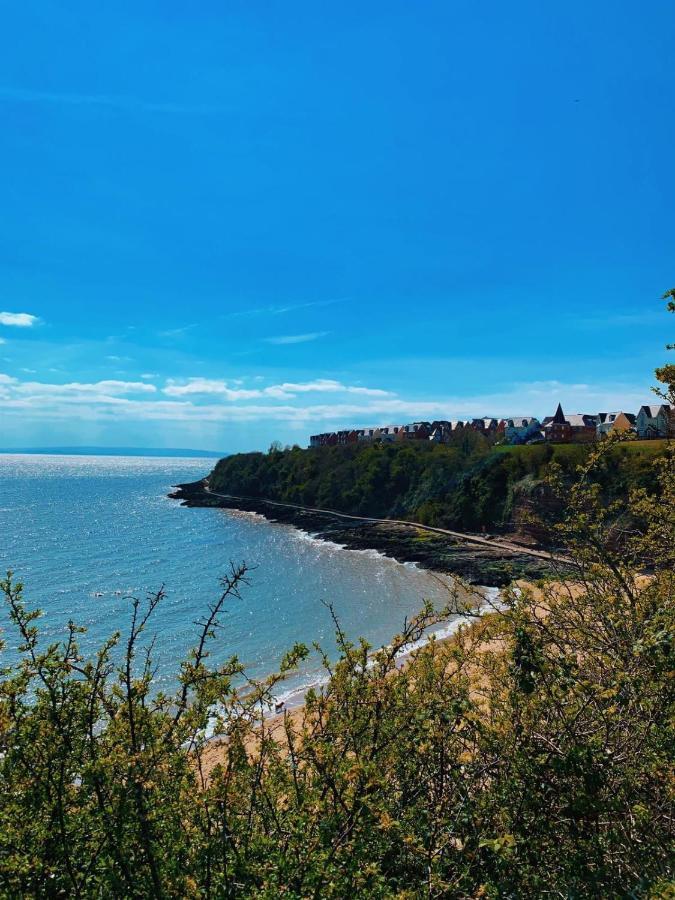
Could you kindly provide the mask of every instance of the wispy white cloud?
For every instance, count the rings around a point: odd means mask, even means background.
[[[155,393],[157,389],[154,385],[143,382],[131,382],[119,380],[103,380],[91,383],[75,382],[61,383],[30,381],[21,381],[15,377],[0,373],[0,383],[9,386],[15,394],[37,398],[52,397],[62,397],[72,399],[85,398],[89,400],[100,400],[108,396],[114,397],[137,394]]]
[[[0,325],[19,327],[33,327],[39,320],[37,316],[26,313],[17,313],[2,311],[4,312],[0,312]]]
[[[182,383],[178,383],[173,379],[169,379],[162,392],[168,396],[179,397],[194,395],[217,395],[227,400],[233,401],[257,398],[263,396],[263,392],[258,389],[249,389],[231,388],[226,381],[196,377]]]
[[[248,317],[271,316],[282,315],[291,312],[312,308],[329,306],[340,303],[346,302],[348,298],[332,298],[334,299],[319,300],[295,303],[277,304],[241,310],[223,314],[220,318],[233,318]]]
[[[320,331],[302,334],[277,336],[263,339],[266,343],[276,345],[290,345],[310,342],[327,336],[330,332],[326,331]]]
[[[236,401],[263,398],[269,398],[281,400],[292,399],[299,394],[314,393],[343,393],[374,397],[393,396],[390,392],[379,389],[347,385],[331,379],[317,379],[307,382],[286,382],[265,387],[245,388],[241,387],[242,381],[238,379],[234,381],[235,387],[231,387],[228,381],[195,377],[181,383],[170,378],[163,390],[164,395],[175,397],[217,395],[229,401]]]
[[[183,336],[188,332],[198,327],[198,323],[192,323],[186,325],[158,332],[158,337],[169,338],[175,338]]]
[[[338,393],[342,392],[352,394],[374,397],[380,397],[395,396],[390,392],[385,390],[356,386],[346,385],[338,381],[329,379],[317,379],[313,381],[302,383],[285,382],[277,386],[281,390],[289,394],[317,392],[322,393]]]
[[[324,307],[346,302],[347,298],[332,298],[332,299],[309,301],[296,303],[276,304],[231,311],[220,315],[219,320],[273,317],[297,311],[306,310],[311,308]],[[291,344],[314,340],[330,333],[326,331],[305,334],[276,337],[263,339],[266,343],[279,344]],[[200,327],[205,327],[209,323],[192,322],[185,325],[159,331],[158,336],[164,338],[180,338],[190,331]]]

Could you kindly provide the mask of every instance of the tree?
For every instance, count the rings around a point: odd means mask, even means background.
[[[668,364],[657,369],[655,373],[657,379],[664,387],[655,388],[655,392],[670,404],[675,406],[675,364]],[[668,311],[675,312],[675,288],[668,290],[661,299],[668,300],[667,307]],[[675,344],[668,344],[667,349],[671,350],[675,349]]]

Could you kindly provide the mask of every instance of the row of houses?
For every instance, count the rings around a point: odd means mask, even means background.
[[[545,442],[563,443],[576,442],[591,442],[614,432],[635,432],[640,439],[675,437],[675,409],[665,404],[643,405],[636,415],[623,411],[594,414],[565,414],[559,403],[555,413],[540,420],[532,415],[499,419],[490,417],[455,420],[420,421],[401,425],[392,425],[358,429],[347,429],[310,436],[310,447],[328,446],[357,443],[363,441],[379,443],[396,441],[421,440],[443,443],[448,442],[452,436],[467,429],[509,444],[519,444]]]

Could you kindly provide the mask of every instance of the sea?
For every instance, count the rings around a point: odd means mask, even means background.
[[[253,679],[276,672],[283,655],[294,643],[319,644],[333,660],[337,654],[330,604],[349,639],[365,638],[374,648],[386,645],[427,599],[439,608],[448,602],[454,581],[370,551],[348,550],[285,525],[270,522],[256,514],[208,508],[186,508],[167,496],[173,485],[205,477],[213,463],[206,459],[178,458],[0,454],[0,571],[11,570],[24,585],[25,602],[43,613],[40,623],[42,645],[63,639],[69,619],[87,629],[80,639],[81,650],[90,655],[115,631],[128,631],[133,597],[143,600],[163,587],[165,595],[149,624],[145,640],[155,639],[156,689],[175,689],[180,662],[195,644],[199,621],[221,592],[221,580],[232,564],[246,563],[250,568],[239,598],[229,599],[210,650],[215,664],[236,655]],[[319,655],[315,652],[287,681],[277,696],[288,705],[299,701],[308,686],[320,684],[325,677]],[[19,640],[3,605],[0,609],[0,627],[6,647],[0,653],[0,665],[17,660]],[[458,627],[455,619],[434,627],[441,636]]]

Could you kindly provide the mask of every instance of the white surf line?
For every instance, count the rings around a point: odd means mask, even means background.
[[[433,641],[443,642],[449,639],[476,616],[481,617],[492,612],[498,612],[505,607],[499,600],[501,588],[481,587],[483,599],[469,616],[459,611],[451,618],[435,625],[418,640],[409,642],[399,649],[395,658],[396,669],[400,669],[407,664],[413,654],[425,648]],[[306,673],[303,681],[271,696],[269,702],[264,705],[264,717],[277,716],[283,712],[295,710],[304,705],[307,693],[312,689],[320,691],[329,683],[331,675],[323,669],[312,673]],[[372,650],[368,657],[367,668],[372,668],[375,664],[375,657],[378,652],[390,649],[390,645],[383,645]],[[213,733],[208,736],[209,741],[226,739],[226,735]]]
[[[322,514],[349,520],[371,523],[391,524],[420,529],[430,532],[453,537],[463,541],[483,545],[493,549],[500,549],[532,556],[569,565],[573,562],[566,557],[503,541],[490,539],[446,529],[405,520],[391,519],[351,515],[328,509],[315,508],[260,498],[241,497],[212,491],[206,484],[203,491],[213,496],[235,501],[261,503],[272,506]]]

